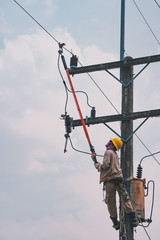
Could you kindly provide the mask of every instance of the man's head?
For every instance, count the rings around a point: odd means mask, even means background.
[[[106,145],[107,150],[112,150],[116,151],[122,148],[123,144],[122,140],[119,138],[114,138],[110,140]]]
[[[116,149],[117,151],[118,149],[118,151],[122,148],[123,144],[122,140],[119,138],[111,138],[111,140],[114,145]]]

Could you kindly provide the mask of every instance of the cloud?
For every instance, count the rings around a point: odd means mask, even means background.
[[[44,4],[47,4],[48,10],[46,12],[48,16],[51,16],[53,13],[58,7],[57,5],[52,2],[54,1],[48,0],[44,2],[46,3]]]
[[[0,27],[1,35],[3,33],[5,35],[10,35],[10,30],[8,29],[8,25],[7,21],[3,12],[1,12],[0,17]]]
[[[67,240],[77,239],[85,240],[89,238],[94,239],[118,238],[118,233],[111,228],[111,223],[105,206],[102,202],[102,187],[99,183],[99,175],[94,168],[89,156],[74,152],[69,143],[67,154],[63,153],[65,140],[64,135],[65,131],[64,123],[59,116],[64,113],[65,93],[63,84],[57,69],[58,46],[41,31],[36,31],[33,35],[19,35],[14,40],[4,40],[4,47],[1,51],[0,58],[1,85],[0,94],[1,115],[0,119],[1,143],[1,155],[2,159],[1,172],[2,177],[0,199],[1,204],[0,233],[1,239],[9,240],[14,237],[18,240],[46,239]],[[65,42],[68,49],[72,49],[85,64],[112,61],[117,58],[113,53],[103,53],[99,47],[93,45],[80,50],[75,41],[66,29],[59,29],[52,30],[53,35],[61,42]],[[95,92],[96,87],[86,75],[73,77],[74,86],[79,90],[86,90],[89,94],[91,103],[96,106],[97,116],[115,113],[106,101],[105,97],[100,97],[101,93]],[[95,79],[120,110],[121,85],[113,80],[105,73],[93,74]],[[103,153],[106,139],[113,134],[101,125],[88,128],[92,140],[98,152]],[[76,128],[71,134],[74,146],[90,151],[82,128]],[[69,105],[67,109],[68,113],[75,118],[79,118],[72,96],[69,94]],[[82,105],[84,116],[89,115],[90,111],[86,105],[86,98],[82,95],[77,95]],[[71,55],[64,51],[68,64]],[[68,84],[62,64],[60,65],[64,78]],[[119,130],[120,125],[114,127]],[[148,86],[152,86],[148,80]],[[159,95],[155,95],[156,100]],[[149,171],[149,165],[146,170]],[[114,73],[118,75],[118,71]]]

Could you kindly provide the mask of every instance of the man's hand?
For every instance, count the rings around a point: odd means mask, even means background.
[[[91,156],[91,157],[94,162],[94,165],[97,170],[100,171],[100,169],[99,169],[101,165],[99,162],[96,162],[95,164],[95,161],[96,153],[92,153]]]
[[[92,153],[91,156],[92,160],[95,162],[96,153]]]
[[[94,164],[95,168],[99,171],[97,172],[100,172],[100,168],[101,164],[98,162]]]

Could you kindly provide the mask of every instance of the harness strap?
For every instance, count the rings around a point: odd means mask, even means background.
[[[116,179],[112,179],[105,181],[105,184],[109,183],[113,183],[117,186],[121,183],[123,183],[123,179],[121,178],[114,178]]]

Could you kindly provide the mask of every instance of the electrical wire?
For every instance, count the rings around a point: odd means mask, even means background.
[[[148,233],[146,229],[147,226],[144,226],[142,222],[141,218],[139,218],[137,212],[135,208],[135,203],[134,201],[128,193],[129,196],[130,202],[131,200],[131,204],[133,208],[136,215],[136,216],[141,224],[141,225],[138,226],[142,226],[149,240],[151,240],[151,238]],[[123,210],[123,205],[121,206],[120,221],[120,228],[121,226],[120,230],[123,230],[122,228],[123,226],[124,230],[125,230],[125,220],[123,211],[124,209]],[[153,209],[154,197],[152,203],[151,211],[150,220],[152,215]],[[125,231],[124,232],[122,231],[121,234],[124,233],[124,238],[121,238],[122,239],[127,239],[127,236]],[[121,236],[123,237],[123,235]],[[152,183],[152,180],[151,181]]]
[[[73,93],[72,90],[71,90],[68,88],[63,76],[61,71],[60,68],[60,55],[59,53],[58,62],[58,69],[61,77],[66,90],[67,91],[71,93]],[[86,92],[82,91],[75,91],[75,93],[81,93],[85,95],[87,100],[88,101],[86,101],[88,106],[91,108],[92,108],[94,107],[90,105],[89,102],[89,98]],[[67,100],[66,102],[68,102]],[[68,98],[68,95],[67,96]]]
[[[86,97],[87,101],[87,105],[91,108],[92,108],[94,107],[90,105],[89,102],[89,98],[86,92],[82,91],[75,91],[75,93],[83,93]],[[72,93],[72,91],[68,89],[69,92]]]
[[[147,184],[146,190],[147,188],[147,194],[145,194],[145,197],[148,196],[149,190],[149,184],[152,183],[153,185],[152,201],[150,216],[149,220],[148,225],[147,225],[143,227],[148,227],[152,221],[153,208],[154,204],[154,197],[155,193],[154,195],[155,191],[155,184],[153,180],[150,180]]]
[[[57,44],[59,44],[58,40],[38,22],[24,7],[15,0],[14,1],[26,14],[42,28]],[[116,107],[115,107],[111,101],[102,90],[95,81],[92,76],[88,73],[87,73],[90,78],[101,92],[103,95],[111,105],[116,111],[118,114],[119,112]],[[58,63],[58,69],[63,80],[63,82],[65,86],[65,90],[68,91],[68,89],[63,77],[60,70],[59,65]],[[151,153],[144,143],[143,142],[137,135],[138,134],[135,134],[136,136],[147,150],[151,155]],[[66,98],[65,111],[66,113],[67,104],[68,100],[68,96],[66,91],[67,100]],[[64,49],[68,52],[73,55],[73,53],[65,47],[62,48]],[[139,9],[137,5],[134,0],[133,1],[137,7]],[[82,65],[79,60],[80,65],[82,66]],[[159,41],[158,42],[160,45]],[[154,155],[153,157],[155,158]],[[157,161],[156,158],[155,160]]]
[[[152,34],[156,40],[159,45],[160,45],[160,41],[159,40],[156,36],[149,24],[146,19],[142,13],[140,9],[135,1],[136,0],[133,0],[134,3],[139,12],[146,24],[150,30]]]
[[[144,231],[145,231],[146,234],[149,240],[151,240],[151,238],[148,233],[146,229],[146,226],[144,226],[142,221],[140,217],[139,219],[139,217],[136,210],[134,206],[135,206],[135,202],[134,201],[131,197],[132,196],[129,196],[132,206],[136,215],[136,216],[141,224],[141,225],[138,226],[142,226]],[[152,210],[153,210],[153,209],[152,208]]]
[[[58,40],[45,28],[29,13],[20,3],[15,0],[14,1],[27,15],[35,22],[50,36],[57,44],[59,44]],[[65,47],[62,48],[64,49],[71,54],[74,54],[72,52]]]
[[[120,113],[118,110],[107,96],[104,92],[95,81],[92,76],[88,73],[87,73],[90,78],[100,91],[107,100],[119,115]],[[160,164],[157,159],[156,159],[154,155],[156,154],[152,154],[148,147],[147,147],[137,134],[135,132],[135,135],[144,147],[145,149],[146,147],[146,150],[151,154],[148,156],[152,156],[159,165],[160,165]],[[82,63],[79,61],[80,65],[83,67]]]
[[[160,154],[160,151],[156,152],[152,154],[152,153],[149,155],[143,157],[140,161],[140,166],[142,163],[143,159],[147,158],[148,157],[154,156],[155,155]],[[160,165],[160,163],[158,161],[157,163]]]
[[[144,230],[149,240],[151,240],[151,238],[148,233],[144,225],[142,224],[144,223],[141,223]]]
[[[107,100],[116,111],[117,113],[118,111],[116,107],[115,107],[111,101],[100,87],[89,73],[87,73],[87,74],[92,81],[100,91],[102,94]],[[78,61],[82,67],[83,67],[82,63],[79,61]]]
[[[160,9],[160,7],[159,3],[155,0],[154,1],[157,5],[159,7]]]
[[[41,27],[55,42],[59,44],[59,43],[56,38],[47,31],[33,16],[28,12],[15,0],[14,1],[15,3],[20,6],[22,10],[26,13]],[[60,56],[59,54],[58,61],[58,69],[61,77],[63,81],[64,87],[65,85],[66,95],[65,112],[66,114],[67,110],[68,96],[68,89],[61,72],[60,70],[59,61]],[[99,89],[107,99],[115,110],[118,111],[114,106],[112,103],[100,88],[96,83],[89,73],[88,74],[89,76]],[[72,143],[70,136],[69,137],[69,138],[72,148],[76,151],[87,154],[91,155],[90,154],[90,153],[78,150],[79,149],[75,149]],[[68,50],[68,49],[64,47],[65,50],[72,54],[72,52]],[[147,232],[146,233],[149,239],[152,239],[149,236]],[[101,155],[96,155],[99,156],[104,157]],[[157,37],[156,39],[158,40]],[[160,45],[159,41],[158,42]],[[87,100],[88,102],[88,97]],[[153,154],[152,155],[153,157]]]
[[[90,78],[100,91],[107,100],[116,111],[119,115],[120,113],[118,110],[107,96],[99,86],[93,78],[88,72],[87,74]],[[147,147],[137,134],[135,132],[135,135],[141,143],[146,149],[150,154],[149,156],[152,156],[156,162],[160,165],[160,164],[157,159],[156,159],[154,155],[156,154],[152,154],[148,147]],[[79,61],[78,61],[82,67],[83,67],[82,63]],[[81,152],[78,150],[75,151],[77,151]],[[84,153],[83,150],[82,152]],[[70,92],[72,92],[71,90]],[[75,150],[74,148],[73,149]]]
[[[91,155],[91,153],[85,151],[79,150],[74,147],[70,136],[69,137],[69,138],[72,149],[80,153]],[[97,154],[96,155],[96,156],[103,157],[105,156]]]

